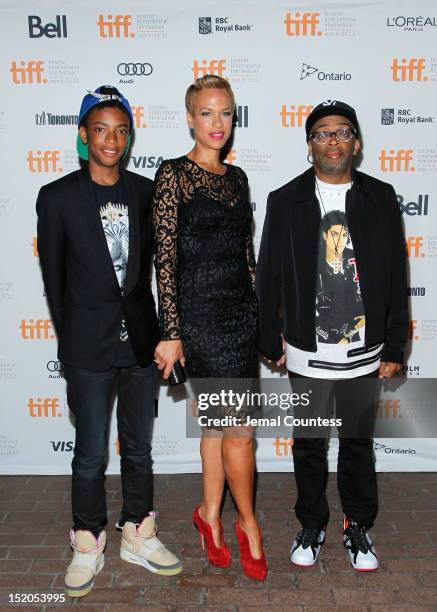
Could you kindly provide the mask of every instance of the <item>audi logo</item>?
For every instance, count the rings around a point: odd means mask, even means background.
[[[153,71],[153,66],[149,63],[120,63],[117,68],[117,72],[122,76],[149,76]]]
[[[62,362],[58,361],[51,361],[47,362],[47,370],[50,372],[63,372],[64,368]]]

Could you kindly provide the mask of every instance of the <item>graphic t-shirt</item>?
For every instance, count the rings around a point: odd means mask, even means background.
[[[129,213],[128,204],[119,179],[116,184],[109,186],[94,183],[95,191],[101,220],[108,248],[113,264],[114,269],[122,294],[124,293],[126,280],[129,251]],[[132,348],[124,318],[121,323],[120,342],[118,352],[114,366],[119,367],[126,367],[137,362]]]
[[[351,188],[351,183],[336,185],[325,183],[317,179],[316,192],[319,201],[322,217],[319,244],[319,254],[316,297],[316,325],[317,353],[303,351],[287,344],[286,353],[288,370],[307,376],[321,378],[352,378],[373,372],[380,365],[381,345],[365,347],[365,318],[356,263],[353,246],[348,229],[345,213],[346,191]]]

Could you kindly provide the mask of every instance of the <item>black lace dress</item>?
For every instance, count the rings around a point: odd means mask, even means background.
[[[251,233],[252,215],[246,174],[239,168],[227,164],[224,176],[206,171],[185,156],[176,159],[164,161],[157,172],[154,191],[153,218],[156,255],[155,260],[159,301],[159,315],[162,339],[182,339],[187,372],[191,378],[256,378],[258,369],[257,348],[258,311],[254,290],[255,262]]]

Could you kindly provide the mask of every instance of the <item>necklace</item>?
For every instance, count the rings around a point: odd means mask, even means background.
[[[335,256],[332,262],[327,262],[333,270],[335,275],[343,271],[343,264],[342,260],[338,256],[338,248],[344,227],[344,223],[343,221],[337,240],[335,239],[330,225],[329,227],[329,231],[331,235],[334,246],[334,250]],[[321,194],[317,178],[316,179],[316,186],[320,203],[323,209],[324,215],[326,218],[327,214],[326,209]]]

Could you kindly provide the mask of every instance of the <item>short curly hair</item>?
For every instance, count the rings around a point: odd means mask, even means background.
[[[193,112],[194,98],[199,91],[206,89],[221,89],[227,91],[230,96],[231,100],[232,111],[234,111],[236,106],[234,94],[230,85],[226,79],[215,75],[208,74],[199,78],[192,84],[187,89],[185,97],[185,106],[188,113],[192,114]]]

